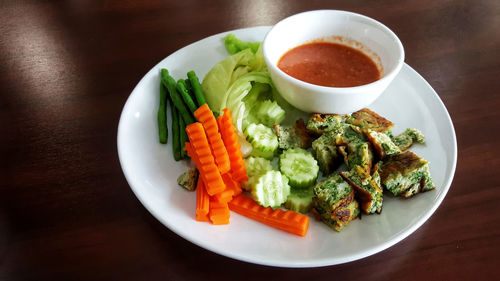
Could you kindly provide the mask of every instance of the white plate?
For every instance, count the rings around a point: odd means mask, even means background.
[[[128,183],[142,204],[161,222],[171,230],[188,240],[213,252],[236,259],[259,264],[287,267],[312,267],[339,264],[362,258],[384,250],[410,235],[428,219],[440,204],[448,191],[454,175],[457,157],[456,137],[451,119],[444,105],[434,90],[418,73],[405,64],[400,73],[386,91],[370,108],[395,123],[394,133],[400,133],[407,127],[420,129],[426,137],[427,145],[415,145],[411,150],[430,162],[430,169],[436,186],[435,190],[418,195],[408,200],[384,196],[383,212],[379,215],[363,216],[362,220],[355,220],[338,234],[320,222],[311,219],[309,230],[305,237],[296,236],[261,224],[232,212],[229,226],[217,226],[195,221],[195,193],[186,191],[177,185],[176,179],[188,166],[187,161],[175,162],[171,152],[171,131],[168,145],[159,144],[157,134],[157,109],[159,101],[160,68],[167,68],[175,78],[184,77],[189,70],[195,70],[201,79],[213,65],[227,56],[222,39],[228,32],[211,36],[181,49],[164,59],[146,74],[132,92],[124,107],[119,124],[117,141],[120,162]],[[256,27],[231,31],[244,40],[261,41],[271,27]]]

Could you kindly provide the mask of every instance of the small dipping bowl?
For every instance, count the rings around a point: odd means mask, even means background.
[[[387,27],[374,19],[355,13],[336,10],[316,10],[297,14],[284,19],[273,26],[263,41],[263,54],[274,84],[282,96],[291,104],[297,108],[306,112],[347,114],[368,106],[378,98],[401,70],[404,60],[404,49],[398,37]],[[361,51],[373,60],[381,73],[379,80],[364,85],[352,87],[330,87],[316,85],[296,79],[278,68],[278,62],[285,53],[298,46],[313,42],[325,42],[340,43]]]

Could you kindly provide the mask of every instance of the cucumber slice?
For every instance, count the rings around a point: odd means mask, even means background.
[[[238,143],[240,144],[240,148],[242,152],[244,158],[248,157],[251,153],[252,149],[252,145],[248,142],[244,136],[240,135],[242,133],[239,133],[238,136]]]
[[[288,183],[288,178],[283,175],[278,171],[267,171],[266,173],[258,177],[255,182],[252,186],[251,192],[256,202],[262,206],[267,207],[278,207],[285,202],[290,192],[290,187]]]
[[[278,142],[277,137],[272,130],[272,129],[262,124],[253,124],[248,125],[244,132],[245,136],[252,146],[252,150],[251,155],[265,158],[271,160],[274,156],[278,148]]]
[[[271,161],[261,157],[255,157],[251,156],[245,160],[245,165],[247,172],[248,177],[252,177],[261,175],[267,172],[268,171],[273,170],[273,168],[271,164]]]
[[[285,203],[285,208],[297,212],[304,213],[304,214],[309,212],[313,205],[312,198],[314,195],[312,187],[307,189],[302,190],[298,189],[292,189],[289,194]]]
[[[285,111],[278,105],[276,101],[265,100],[265,101],[258,103],[256,113],[258,119],[267,126],[272,127],[275,123],[280,124],[285,117]]]
[[[247,172],[248,180],[244,182],[242,186],[245,190],[250,191],[253,184],[255,184],[259,176],[266,173],[268,171],[274,170],[271,164],[271,161],[261,157],[253,157],[251,156],[245,160],[245,165]]]
[[[292,188],[305,188],[314,185],[318,175],[319,169],[317,162],[314,158],[311,153],[303,149],[299,148],[295,148],[284,151],[280,158],[280,169],[283,174],[287,176],[290,181],[289,183]]]

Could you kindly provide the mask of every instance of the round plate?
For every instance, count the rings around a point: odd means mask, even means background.
[[[145,75],[132,92],[123,109],[119,123],[117,144],[120,162],[127,181],[142,204],[161,222],[171,230],[193,243],[219,254],[236,259],[258,264],[287,267],[312,267],[339,264],[362,258],[384,250],[411,234],[429,218],[445,197],[454,176],[457,157],[456,137],[450,116],[437,94],[421,76],[406,64],[387,90],[370,108],[395,123],[394,134],[398,134],[408,128],[419,128],[426,137],[427,143],[423,145],[414,145],[411,150],[430,162],[430,169],[436,188],[407,200],[384,195],[383,212],[379,215],[366,215],[360,220],[355,220],[340,232],[335,232],[322,223],[311,218],[310,226],[306,237],[301,237],[272,228],[232,212],[229,225],[215,226],[208,223],[195,221],[195,193],[186,191],[176,183],[176,178],[190,166],[189,161],[174,162],[171,150],[171,131],[168,145],[159,144],[157,129],[157,110],[159,102],[160,68],[167,68],[174,78],[183,78],[189,70],[195,70],[201,79],[216,63],[228,56],[221,38],[231,32],[243,40],[262,41],[270,27],[253,27],[214,35],[180,49],[160,62]]]

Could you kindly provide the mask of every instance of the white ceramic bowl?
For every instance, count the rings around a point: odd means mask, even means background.
[[[352,112],[368,106],[377,99],[388,86],[401,69],[404,61],[404,49],[398,37],[387,27],[374,19],[355,13],[336,10],[317,10],[300,13],[286,18],[275,25],[266,36],[263,45],[263,51],[264,57],[274,83],[278,90],[285,99],[294,106],[306,112],[333,113],[343,114]],[[288,50],[305,43],[318,40],[324,41],[339,42],[361,50],[375,61],[381,71],[381,79],[371,83],[354,87],[330,87],[320,86],[301,81],[290,76],[277,67],[278,61]]]

